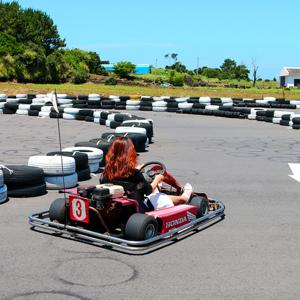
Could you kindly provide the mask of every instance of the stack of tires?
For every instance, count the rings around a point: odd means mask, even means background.
[[[55,151],[56,152],[51,152],[47,153],[47,156],[63,156],[70,157],[74,158],[75,161],[76,171],[78,177],[78,181],[83,181],[87,180],[91,178],[90,173],[90,168],[88,162],[88,156],[87,154],[76,151],[65,152]]]
[[[7,165],[2,167],[2,171],[4,175],[4,182],[7,187],[7,195],[10,197],[16,197],[20,198],[27,197],[33,197],[42,195],[46,194],[46,186],[44,177],[44,173],[42,169],[37,167],[25,166]]]
[[[28,166],[38,167],[44,170],[45,177],[45,181],[48,189],[56,189],[69,188],[73,187],[77,185],[78,177],[76,171],[75,159],[73,157],[59,156],[31,156],[28,161]]]
[[[140,102],[142,101],[138,100],[127,100],[126,103],[126,110],[139,110],[140,108]]]
[[[7,199],[7,187],[4,183],[4,179],[3,172],[0,168],[0,204],[5,202]]]
[[[63,152],[77,151],[83,153],[87,154],[88,158],[88,162],[90,170],[90,172],[95,173],[97,173],[99,170],[100,165],[103,159],[103,152],[102,150],[91,147],[79,146],[81,147],[68,147],[63,149]]]
[[[99,109],[101,106],[101,98],[99,94],[89,94],[88,97],[87,103],[87,107],[91,109]]]
[[[295,129],[300,129],[300,117],[298,114],[296,117],[295,115],[292,119],[293,125],[292,123],[292,128]]]
[[[151,142],[154,134],[153,133],[153,124],[151,121],[147,120],[137,120],[133,119],[131,120],[126,120],[121,123],[121,126],[143,128],[146,130],[146,134],[150,144]]]

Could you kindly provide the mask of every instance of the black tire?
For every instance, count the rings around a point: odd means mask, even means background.
[[[7,168],[13,171],[12,175],[11,173],[10,175],[10,171],[5,168],[3,168],[4,179],[4,183],[7,185],[8,189],[15,189],[19,187],[26,187],[40,184],[45,183],[44,177],[44,173],[43,169],[37,167],[25,166],[20,166],[6,165]]]
[[[22,198],[33,197],[44,195],[47,193],[46,184],[47,183],[44,183],[36,185],[33,186],[23,187],[15,189],[8,189],[7,193],[8,197]]]
[[[189,204],[197,207],[198,209],[197,218],[199,218],[207,214],[208,212],[208,208],[209,204],[208,203],[208,199],[204,197],[198,196],[194,196],[191,200]]]
[[[60,223],[65,224],[66,222],[66,215],[67,211],[64,198],[58,198],[51,203],[49,210],[49,219],[52,221],[56,220],[57,221]]]
[[[86,109],[82,109],[84,110],[79,110],[78,114],[81,116],[88,116],[93,117],[94,111],[92,110]]]
[[[38,110],[28,110],[28,116],[38,116],[40,111]]]
[[[122,122],[126,120],[129,120],[130,118],[130,116],[126,114],[117,114],[114,116],[114,120],[117,122]]]
[[[86,122],[94,122],[94,117],[88,116],[86,116],[85,119]]]
[[[138,241],[143,240],[149,239],[153,237],[157,234],[157,230],[158,226],[157,221],[154,217],[139,213],[134,213],[136,214],[131,215],[126,224],[125,229],[125,235],[128,240]]]
[[[78,171],[77,172],[78,177],[78,181],[82,181],[89,180],[91,177],[90,170],[89,166],[88,168]]]

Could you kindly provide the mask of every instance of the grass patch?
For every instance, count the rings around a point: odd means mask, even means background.
[[[143,95],[158,96],[200,96],[221,97],[244,98],[255,98],[260,99],[265,96],[271,96],[279,98],[294,99],[300,99],[300,90],[263,89],[254,88],[242,89],[218,87],[158,87],[153,85],[149,87],[131,86],[120,85],[114,86],[110,86],[99,84],[88,83],[82,84],[73,84],[69,83],[63,84],[36,84],[4,83],[0,83],[0,93],[10,94],[25,93],[46,93],[55,89],[59,93],[65,93],[78,95],[79,94],[97,93],[107,95],[134,95],[139,96]]]

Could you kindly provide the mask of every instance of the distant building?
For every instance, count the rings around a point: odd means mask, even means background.
[[[144,74],[150,74],[151,71],[150,66],[149,64],[137,64],[135,70],[135,74],[139,75]],[[114,69],[114,64],[103,64],[102,66],[108,71],[112,72]]]
[[[300,86],[300,67],[285,67],[281,70],[280,75],[280,86],[282,87],[286,87],[290,88],[291,87],[295,87]]]

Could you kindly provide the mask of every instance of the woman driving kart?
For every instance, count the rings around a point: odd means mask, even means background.
[[[106,155],[106,164],[103,176],[100,176],[100,183],[111,183],[123,186],[125,193],[128,197],[139,201],[140,206],[142,211],[146,211],[174,206],[174,205],[187,203],[192,193],[192,187],[188,182],[184,187],[184,191],[181,196],[167,195],[159,192],[158,189],[159,184],[164,180],[164,176],[160,174],[155,176],[151,184],[147,182],[137,165],[137,155],[131,139],[124,137],[117,137],[111,145]],[[146,202],[145,199],[145,195],[148,196]]]

